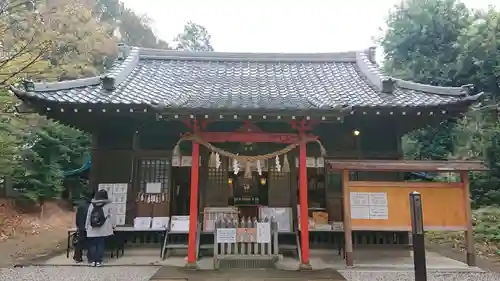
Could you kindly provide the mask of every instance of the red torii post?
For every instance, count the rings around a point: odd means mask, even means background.
[[[189,222],[188,250],[188,254],[187,267],[197,267],[196,262],[196,236],[198,213],[198,206],[199,164],[199,143],[195,141],[192,141],[192,163],[191,172],[190,195]],[[196,119],[195,121],[194,119],[192,129],[195,134],[201,130]]]
[[[195,135],[204,141],[211,143],[232,142],[250,142],[259,143],[266,142],[271,143],[292,144],[297,143],[306,138],[310,141],[318,140],[318,137],[305,133],[305,131],[310,130],[310,126],[306,126],[304,120],[298,124],[293,123],[292,127],[298,130],[299,134],[287,133],[244,132],[205,132],[201,131],[197,120],[194,120],[192,125],[186,121],[188,127],[192,128],[194,136]],[[192,140],[192,156],[190,196],[190,214],[188,252],[188,257],[187,266],[196,267],[196,236],[198,213],[198,192],[199,170],[199,143]],[[306,142],[301,142],[299,146],[300,151],[299,156],[299,183],[300,211],[301,219],[300,223],[301,229],[301,255],[302,257],[301,268],[310,268],[309,259],[309,242],[308,219],[307,182],[306,151]],[[201,127],[206,127],[202,121]]]

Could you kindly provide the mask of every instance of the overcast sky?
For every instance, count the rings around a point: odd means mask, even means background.
[[[154,29],[157,35],[168,41],[181,31],[186,21],[193,21],[206,27],[212,36],[212,43],[216,51],[241,52],[332,52],[352,50],[361,50],[373,45],[373,38],[379,34],[379,27],[383,26],[387,11],[399,0],[252,0],[122,0],[127,7],[131,8],[140,14],[147,14],[154,22]],[[485,8],[499,0],[463,0],[469,7]]]

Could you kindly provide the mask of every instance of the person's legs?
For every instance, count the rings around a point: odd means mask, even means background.
[[[91,238],[87,238],[88,254],[90,264],[91,263],[96,261],[97,257],[97,238],[99,237],[89,237]]]
[[[95,261],[99,264],[101,264],[103,262],[105,243],[105,237],[96,237],[96,259]]]
[[[81,234],[79,231],[76,235],[76,242],[74,246],[74,254],[73,258],[76,262],[80,262],[83,260],[82,257],[83,245],[84,247],[83,242],[81,238]]]

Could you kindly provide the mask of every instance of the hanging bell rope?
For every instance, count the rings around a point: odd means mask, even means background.
[[[251,156],[239,155],[232,153],[216,147],[208,142],[204,141],[203,139],[198,136],[194,135],[186,135],[181,138],[176,144],[174,151],[179,150],[180,143],[183,141],[193,141],[198,143],[204,146],[213,152],[215,152],[223,156],[236,160],[240,162],[250,162],[261,161],[271,159],[289,152],[301,144],[311,142],[315,142],[319,145],[322,156],[326,156],[326,150],[320,141],[315,138],[311,137],[306,137],[296,142],[297,143],[290,144],[282,149],[271,153],[260,155]]]

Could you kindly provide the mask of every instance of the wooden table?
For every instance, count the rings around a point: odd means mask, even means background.
[[[164,251],[165,251],[167,235],[167,228],[135,228],[131,226],[120,226],[115,228],[114,233],[114,237],[110,239],[112,239],[112,247],[111,258],[115,257],[114,256],[114,252],[116,249],[116,256],[118,259],[120,250],[123,257],[126,239],[129,233],[138,232],[159,232],[164,233],[164,238],[161,244],[161,252],[160,257],[163,258]],[[72,236],[77,232],[77,228],[71,228],[67,230],[67,248],[66,255],[68,259],[71,248]]]

